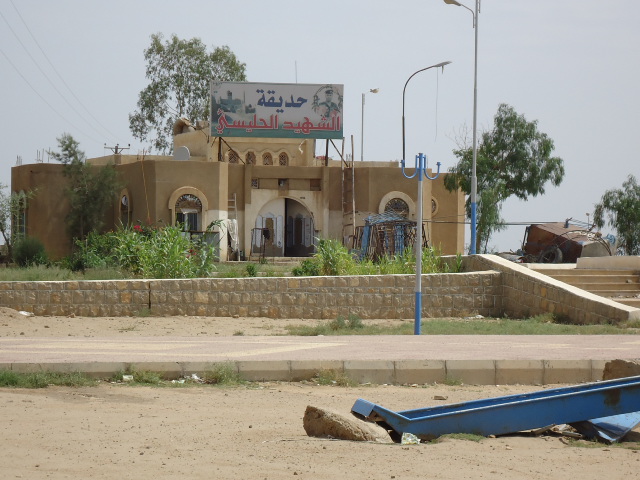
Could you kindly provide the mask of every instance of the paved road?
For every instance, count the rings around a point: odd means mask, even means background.
[[[223,337],[141,337],[126,339],[119,337],[95,338],[70,337],[62,338],[0,338],[0,368],[23,371],[46,370],[81,371],[98,375],[107,374],[132,367],[164,372],[172,377],[206,369],[213,363],[232,362],[247,379],[288,380],[308,377],[322,368],[342,370],[359,380],[380,383],[421,383],[458,380],[467,383],[560,383],[599,380],[606,361],[617,359],[640,359],[640,337],[632,335],[564,336],[424,336],[347,336],[305,337],[275,336],[253,337],[245,336]]]

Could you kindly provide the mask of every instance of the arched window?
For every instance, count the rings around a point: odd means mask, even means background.
[[[230,150],[228,153],[228,162],[232,164],[236,164],[239,163],[239,157],[238,153],[233,150]]]
[[[120,221],[123,227],[129,227],[131,220],[131,208],[129,196],[126,194],[122,194],[120,204]]]
[[[184,231],[201,231],[201,224],[202,202],[197,196],[190,194],[184,194],[177,199],[175,208],[176,214],[176,223],[179,223]]]
[[[246,154],[246,164],[249,165],[255,165],[256,161],[256,157],[255,153],[251,151]]]
[[[27,219],[28,195],[22,190],[16,194],[17,202],[17,209],[13,212],[12,225],[12,234],[15,239],[25,237],[27,232]]]
[[[405,201],[398,197],[390,199],[385,206],[384,212],[389,213],[395,213],[400,215],[406,218],[409,214],[409,206]]]
[[[265,153],[262,155],[263,165],[272,165],[273,163],[273,161],[271,153]]]
[[[283,152],[279,154],[279,165],[282,166],[287,166],[288,164],[288,156],[286,152]]]

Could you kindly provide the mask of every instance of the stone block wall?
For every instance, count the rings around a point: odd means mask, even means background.
[[[147,311],[156,316],[176,315],[203,316],[250,316],[254,317],[331,319],[352,314],[364,319],[375,318],[414,318],[415,275],[385,275],[381,276],[235,278],[225,279],[140,280],[48,282],[0,282],[0,306],[32,312],[37,315],[130,316]],[[422,317],[459,317],[478,314],[489,316],[499,315],[501,310],[501,281],[498,272],[422,275]]]
[[[201,316],[243,316],[276,318],[329,319],[352,314],[364,319],[378,318],[383,319],[414,318],[415,275],[383,275],[378,276],[237,278],[231,279],[137,280],[47,282],[0,282],[0,306],[32,312],[37,315],[131,316],[145,311],[157,316],[176,315]],[[640,309],[626,306],[570,286],[526,267],[492,255],[464,256],[464,273],[450,274],[426,274],[422,276],[422,317],[463,317],[472,315],[526,317],[549,312],[566,316],[578,324],[617,323],[640,318]]]
[[[0,306],[31,312],[37,315],[57,315],[64,316],[68,315],[87,316],[125,316],[134,315],[149,308],[149,281],[141,280],[115,280],[111,281],[60,281],[24,282],[0,282]]]
[[[463,267],[465,271],[492,271],[501,273],[502,293],[502,307],[505,315],[516,318],[527,317],[545,313],[552,313],[569,318],[573,323],[584,324],[620,323],[629,320],[640,320],[640,309],[630,307],[572,286],[530,269],[524,264],[517,264],[494,255],[474,255],[463,258]]]
[[[375,276],[246,278],[228,279],[151,280],[150,297],[152,315],[248,316],[253,317],[331,319],[352,314],[364,319],[375,318],[410,318],[414,317],[415,291],[415,275],[383,275]],[[481,273],[422,275],[422,313],[424,317],[466,316],[471,314],[498,315],[501,308],[501,292],[500,275],[494,271]]]

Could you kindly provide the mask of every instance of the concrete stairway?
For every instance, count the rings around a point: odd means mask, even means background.
[[[565,268],[553,268],[544,266],[544,268],[532,268],[555,279],[600,296],[602,296],[623,304],[637,308],[640,308],[640,272],[631,270],[617,269],[587,269]]]

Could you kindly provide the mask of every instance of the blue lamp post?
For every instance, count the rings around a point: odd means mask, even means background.
[[[407,86],[410,80],[417,74],[423,71],[433,68],[442,67],[451,63],[450,61],[445,61],[419,70],[413,73],[405,83],[403,91],[402,126],[402,158],[401,163],[403,176],[410,179],[418,177],[418,198],[416,236],[416,275],[415,298],[415,311],[414,334],[419,336],[421,332],[422,288],[421,289],[422,260],[422,214],[423,208],[422,203],[423,189],[422,182],[423,176],[430,180],[434,180],[439,177],[441,163],[437,161],[437,174],[433,177],[429,176],[426,169],[426,163],[427,159],[425,155],[421,153],[416,156],[416,160],[414,173],[409,176],[405,170],[405,95]]]
[[[416,157],[414,174],[408,176],[405,170],[405,159],[401,161],[403,175],[409,179],[418,178],[418,188],[416,238],[416,275],[415,298],[415,310],[414,335],[421,335],[421,329],[422,289],[421,287],[422,259],[422,209],[423,186],[422,184],[423,176],[430,180],[434,180],[439,177],[441,163],[437,161],[437,174],[433,177],[429,176],[426,169],[427,157],[420,152]]]

